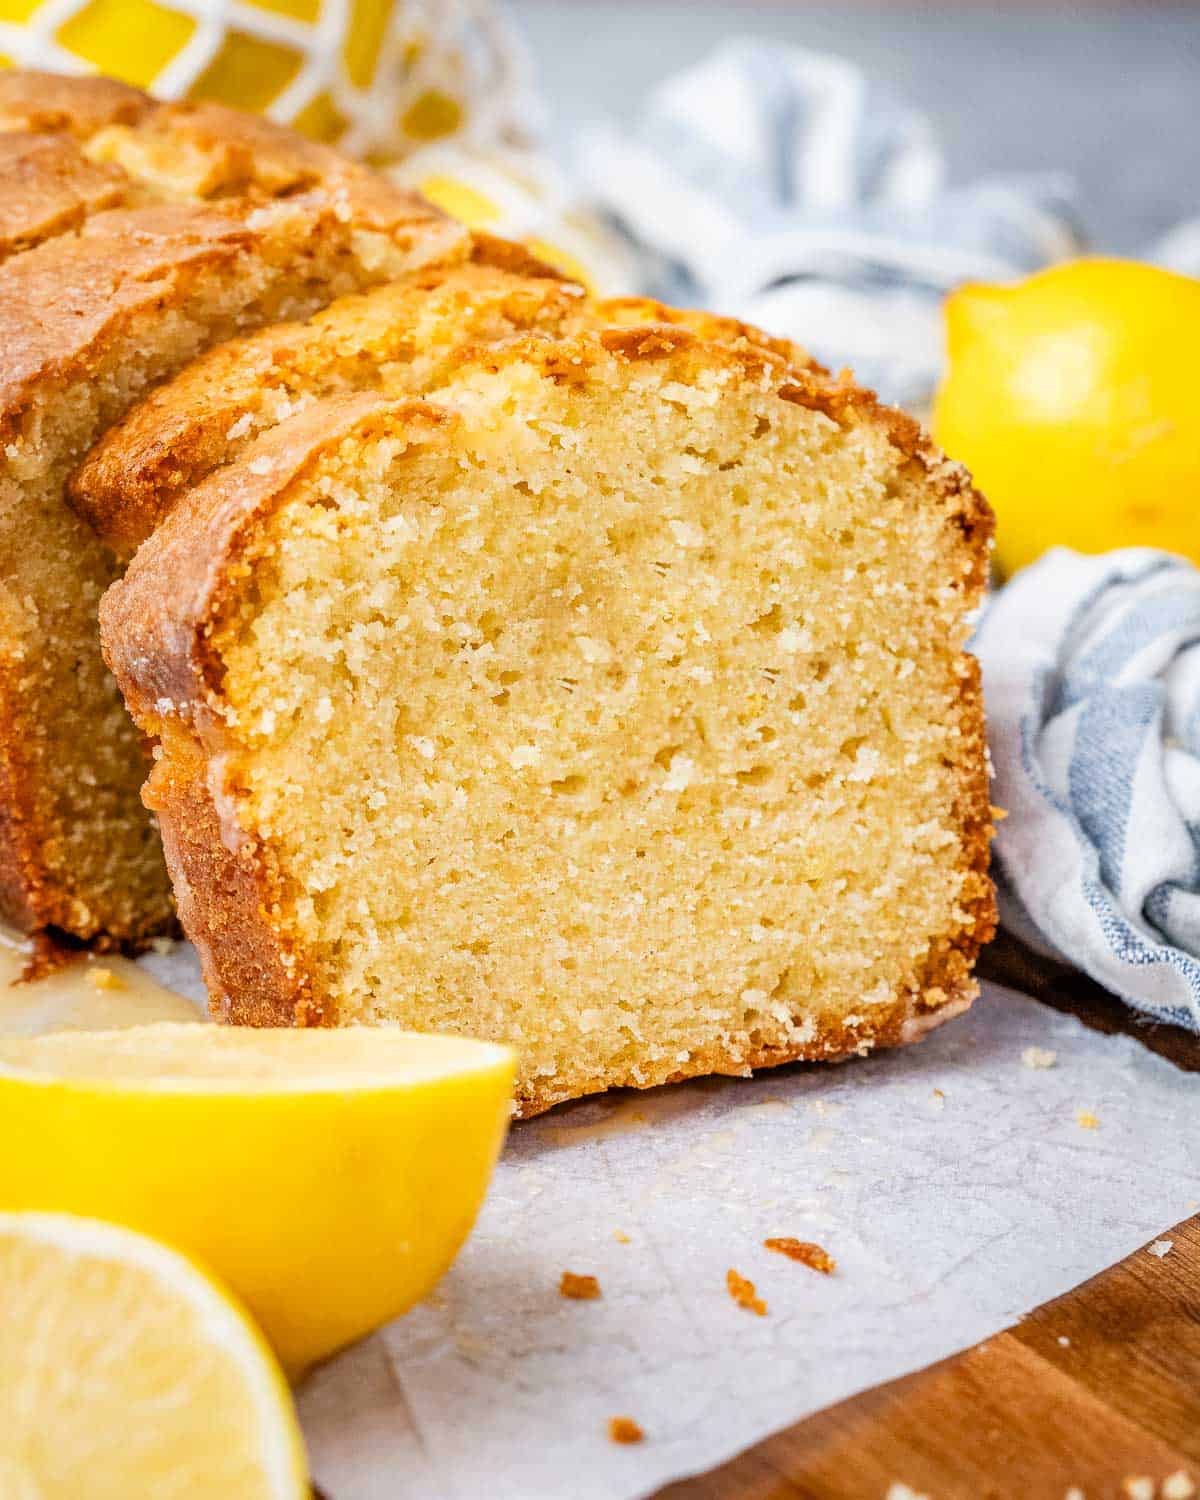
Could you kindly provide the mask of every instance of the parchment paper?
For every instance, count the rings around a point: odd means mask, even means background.
[[[989,984],[972,1010],[913,1047],[839,1065],[793,1066],[746,1080],[712,1080],[579,1102],[513,1128],[478,1225],[452,1270],[423,1306],[313,1374],[298,1395],[314,1476],[328,1500],[632,1500],[684,1475],[702,1471],[814,1411],[970,1346],[1131,1253],[1200,1208],[1200,1082],[1125,1036],[1106,1037],[1024,996]],[[824,1276],[761,1246],[779,1235],[817,1242],[838,1260],[835,1275]],[[182,945],[167,957],[141,960],[171,986],[202,996],[190,949]],[[729,1268],[751,1279],[768,1308],[763,1317],[736,1306],[725,1286]],[[566,1301],[557,1290],[563,1270],[599,1278],[599,1301]],[[607,1437],[608,1418],[630,1415],[646,1432],[643,1443],[620,1447]]]
[[[1026,998],[990,985],[973,1010],[913,1048],[839,1066],[789,1068],[748,1080],[707,1081],[573,1105],[514,1129],[479,1224],[452,1271],[425,1305],[311,1376],[299,1398],[316,1479],[330,1500],[622,1500],[710,1466],[806,1414],[975,1343],[1134,1250],[1196,1209],[1200,1193],[1200,1084],[1127,1037],[1104,1037]],[[819,1241],[839,1262],[828,1278],[761,1247],[768,1235]],[[724,1285],[729,1267],[752,1279],[769,1310],[761,1317],[734,1304]],[[557,1290],[564,1269],[599,1277],[601,1300],[567,1301]],[[605,1431],[612,1415],[631,1415],[646,1432],[641,1445],[617,1446]],[[1053,1067],[1029,1068],[1021,1056],[1031,1045],[1057,1053]]]

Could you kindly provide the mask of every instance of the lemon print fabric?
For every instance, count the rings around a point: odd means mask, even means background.
[[[534,120],[525,56],[491,0],[0,0],[0,57],[10,64],[67,73],[98,72],[122,79],[168,99],[206,99],[253,110],[359,155],[393,158],[448,137],[512,145],[528,140]]]
[[[1200,339],[1200,281],[1143,264],[1097,257],[1064,263],[1010,286],[963,286],[946,303],[949,366],[934,408],[934,435],[947,452],[967,465],[997,513],[997,560],[1010,573],[1059,543],[1090,554],[1133,544],[1160,547],[1200,562],[1200,423],[1196,419],[1195,349]]]

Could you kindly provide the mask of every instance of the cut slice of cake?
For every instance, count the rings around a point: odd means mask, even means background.
[[[340,299],[305,323],[279,324],[212,349],[146,398],[98,444],[69,483],[70,503],[114,550],[127,555],[149,535],[180,496],[217,468],[234,461],[256,438],[317,398],[363,391],[398,396],[431,393],[454,368],[463,348],[533,332],[549,336],[623,323],[672,322],[721,343],[765,348],[803,369],[818,370],[803,349],[740,323],[705,312],[678,311],[641,297],[591,302],[582,290],[511,243],[486,236],[474,236],[469,262],[434,266],[358,296]]]
[[[169,886],[155,830],[137,795],[144,774],[143,749],[100,657],[96,612],[100,595],[118,571],[114,557],[64,503],[66,479],[100,435],[146,391],[210,345],[261,324],[304,315],[351,291],[379,284],[423,264],[467,254],[466,231],[369,172],[278,128],[213,106],[164,106],[106,80],[69,80],[0,73],[0,156],[15,168],[0,179],[0,240],[13,252],[0,268],[0,753],[0,917],[26,931],[97,942],[138,944],[173,922]]]
[[[69,484],[71,505],[114,550],[126,554],[138,547],[182,495],[216,468],[233,461],[262,433],[318,398],[357,391],[415,394],[437,383],[441,370],[466,343],[489,343],[522,332],[557,333],[583,315],[584,290],[504,241],[477,236],[466,261],[434,265],[363,294],[340,299],[305,322],[279,323],[211,349],[141,401],[90,453]]]
[[[793,368],[774,353],[658,322],[464,350],[430,399],[393,401],[370,392],[316,400],[182,496],[102,603],[104,647],[136,721],[158,747],[146,797],[160,818],[184,926],[199,948],[217,1015],[254,1024],[393,1023],[512,1041],[521,1056],[518,1106],[526,1115],[592,1090],[852,1053],[911,1040],[971,1002],[973,957],[994,926],[987,860],[990,825],[978,667],[962,647],[984,580],[991,515],[962,470],[931,448],[913,423],[852,386]]]

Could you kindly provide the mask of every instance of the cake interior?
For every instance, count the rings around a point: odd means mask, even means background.
[[[963,712],[965,619],[979,569],[952,509],[874,423],[842,426],[726,362],[601,359],[558,380],[516,355],[463,373],[436,397],[448,420],[402,405],[383,434],[333,447],[292,489],[260,531],[253,577],[219,623],[213,641],[231,714],[221,802],[259,840],[280,887],[282,914],[331,1019],[464,1032],[519,1047],[522,1097],[544,1103],[614,1084],[640,1085],[804,1051],[848,1051],[886,1007],[934,982],[948,943],[969,927],[979,879],[962,809],[982,751]]]
[[[43,380],[5,437],[6,459],[0,477],[0,813],[11,818],[17,838],[37,841],[24,852],[34,872],[7,897],[0,889],[0,914],[24,929],[52,925],[79,937],[137,943],[171,924],[173,908],[159,838],[139,797],[147,766],[144,748],[101,657],[97,625],[98,599],[120,570],[112,554],[63,501],[68,475],[100,435],[148,388],[177,370],[213,342],[265,321],[305,315],[335,296],[387,274],[389,260],[373,251],[372,270],[364,270],[344,235],[313,236],[304,245],[288,244],[288,207],[280,207],[278,243],[263,256],[225,256],[221,264],[185,264],[163,280],[163,296],[117,326],[104,346],[63,378]],[[91,285],[110,284],[116,297],[138,250],[134,242],[135,216],[115,216],[111,241],[98,228],[87,242]],[[58,247],[52,243],[7,264],[0,296],[33,295],[30,272],[45,261],[53,270]],[[405,269],[404,255],[388,251],[395,272]],[[13,785],[2,785],[6,764]]]

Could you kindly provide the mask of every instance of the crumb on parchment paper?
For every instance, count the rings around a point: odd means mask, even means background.
[[[613,1238],[617,1243],[624,1244],[631,1244],[631,1236],[621,1229],[617,1229],[613,1231]]]
[[[1021,1056],[1022,1065],[1029,1069],[1049,1069],[1056,1065],[1057,1057],[1056,1051],[1036,1046],[1029,1046],[1024,1049]]]
[[[588,1274],[578,1274],[568,1271],[563,1271],[559,1285],[559,1292],[562,1297],[573,1300],[597,1300],[602,1295],[599,1283],[595,1276]]]
[[[1098,1117],[1093,1111],[1079,1106],[1075,1113],[1075,1122],[1082,1129],[1095,1130],[1099,1128],[1100,1122]]]
[[[609,1439],[613,1442],[620,1444],[635,1444],[643,1441],[645,1435],[643,1430],[635,1420],[627,1416],[615,1416],[609,1418],[607,1426]]]
[[[730,1295],[739,1307],[755,1313],[760,1316],[766,1316],[767,1306],[764,1300],[757,1296],[756,1289],[753,1282],[739,1274],[735,1269],[731,1268],[726,1272],[726,1284]]]
[[[804,1264],[825,1275],[831,1275],[836,1268],[837,1261],[822,1247],[814,1242],[807,1242],[789,1237],[774,1237],[763,1240],[763,1244],[766,1249],[785,1255],[790,1259]]]

